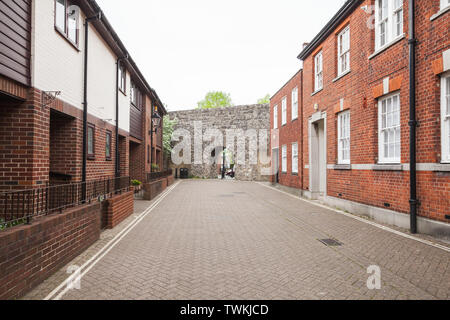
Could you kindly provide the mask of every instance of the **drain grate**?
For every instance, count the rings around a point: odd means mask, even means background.
[[[325,245],[328,246],[340,246],[344,245],[340,242],[334,239],[318,239],[318,241],[319,241]]]

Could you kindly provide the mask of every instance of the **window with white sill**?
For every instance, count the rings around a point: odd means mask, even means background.
[[[55,0],[55,27],[70,40],[73,44],[77,46],[79,42],[79,36],[78,32],[79,26],[79,13],[78,8],[69,1],[65,0]]]
[[[442,137],[441,141],[442,151],[442,162],[446,163],[450,163],[450,73],[448,73],[441,78],[441,123]]]
[[[399,93],[379,99],[378,105],[379,121],[379,163],[401,163],[401,141],[400,118],[400,96]]]
[[[287,99],[285,96],[282,100],[282,125],[285,125],[287,122]]]
[[[315,73],[314,71],[315,79],[315,83],[314,90],[315,92],[321,90],[323,87],[323,55],[322,51],[315,56],[314,61],[314,67]]]
[[[350,28],[348,25],[338,36],[338,76],[339,76],[350,70]]]
[[[274,126],[273,127],[274,129],[278,129],[278,105],[275,105],[273,111]]]
[[[440,0],[440,9],[443,10],[448,7],[450,6],[450,0]]]
[[[346,111],[338,114],[338,164],[350,164],[350,111]]]
[[[292,92],[292,120],[294,120],[298,118],[298,88],[294,88]]]
[[[292,146],[292,173],[294,174],[298,174],[298,143],[293,143]]]
[[[403,0],[376,0],[375,9],[375,48],[380,49],[386,46],[398,38],[403,35]]]
[[[282,172],[285,173],[287,172],[287,146],[285,145],[283,146],[282,147]]]

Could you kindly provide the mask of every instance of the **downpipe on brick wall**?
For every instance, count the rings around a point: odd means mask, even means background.
[[[415,37],[415,0],[409,0],[409,76],[410,116],[409,124],[410,128],[410,230],[412,234],[417,234],[417,208],[418,204],[417,193],[417,187],[416,156],[416,130],[417,126],[416,113],[416,87],[415,82],[416,80],[415,73],[416,66],[415,49],[417,41]]]
[[[85,31],[85,37],[84,60],[84,86],[83,109],[83,150],[82,155],[83,153],[82,166],[82,182],[86,182],[87,174],[87,127],[88,105],[87,91],[88,73],[88,46],[89,40],[88,42],[89,30],[89,22],[96,20],[100,20],[102,16],[102,12],[100,10],[95,16],[87,18],[86,17],[84,25]],[[87,190],[83,190],[83,194],[84,196]]]

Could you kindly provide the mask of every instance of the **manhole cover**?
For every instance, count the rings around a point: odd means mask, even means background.
[[[327,246],[340,246],[344,245],[340,242],[334,239],[318,239],[318,241],[319,241],[326,245]]]

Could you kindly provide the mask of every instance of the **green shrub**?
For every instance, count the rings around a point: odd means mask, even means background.
[[[132,180],[132,182],[131,182],[133,186],[138,186],[143,185],[141,184],[143,183],[138,180]]]

